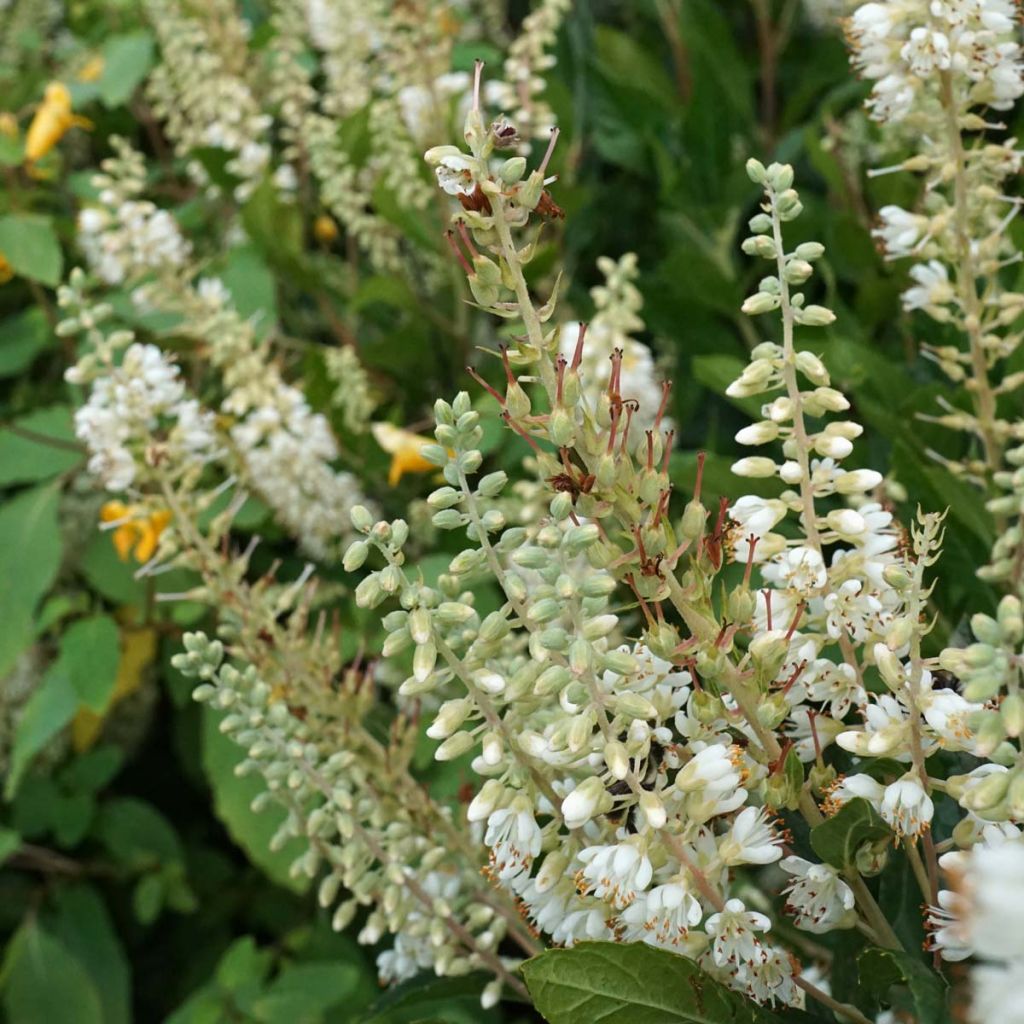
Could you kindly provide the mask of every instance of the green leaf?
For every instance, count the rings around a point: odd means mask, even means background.
[[[68,884],[56,890],[54,912],[46,917],[47,928],[79,961],[91,977],[102,1004],[104,1024],[128,1024],[131,1020],[131,977],[128,962],[113,922],[101,898],[92,886],[81,884]]]
[[[16,830],[0,826],[0,865],[21,846],[21,836]]]
[[[13,428],[0,429],[0,486],[37,482],[67,471],[83,461],[83,454],[67,446],[74,441],[71,412],[67,406],[55,406],[45,409],[39,409],[14,421]]]
[[[16,791],[22,776],[34,757],[70,722],[78,706],[77,695],[66,672],[58,665],[54,665],[47,673],[42,682],[26,703],[17,725],[4,792],[5,799],[11,799]]]
[[[225,268],[219,277],[231,294],[234,306],[243,318],[257,316],[259,324],[265,329],[277,319],[276,286],[274,277],[258,249],[250,244],[228,250]]]
[[[99,993],[81,962],[60,942],[44,930],[34,918],[30,918],[17,932],[8,946],[0,979],[3,986],[3,1003],[8,1019],[13,1024],[49,1024],[69,1020],[69,1012],[72,1007],[75,1024],[105,1024]]]
[[[168,864],[181,863],[183,859],[181,844],[171,824],[151,805],[140,799],[126,797],[108,800],[101,808],[96,822],[95,833],[115,859],[131,870],[146,871]]]
[[[905,993],[892,993],[892,1004],[914,1015],[915,1019],[930,1024],[944,1024],[952,1020],[947,1002],[947,987],[940,976],[926,967],[919,959],[904,952],[873,947],[864,951],[857,960],[862,988],[869,998],[885,1003],[890,1003],[890,991],[895,985],[905,988]]]
[[[34,307],[0,321],[0,378],[14,376],[25,370],[40,352],[53,343],[54,336],[41,309]]]
[[[0,251],[8,261],[15,274],[40,282],[50,287],[56,287],[62,278],[63,256],[50,218],[32,214],[9,214],[0,218]]]
[[[113,544],[110,533],[97,529],[87,544],[78,564],[78,568],[92,589],[113,604],[141,606],[145,599],[146,584],[134,576],[134,565],[119,558]]]
[[[60,565],[62,541],[57,518],[60,491],[55,485],[46,485],[22,493],[0,507],[0,598],[0,679],[5,677],[33,636],[32,624],[37,605],[50,586]]]
[[[551,949],[524,963],[522,971],[536,1007],[550,1024],[694,1024],[781,1024],[780,1017],[709,978],[693,960],[641,943],[583,942],[570,949]]]
[[[264,782],[253,776],[238,777],[233,769],[244,757],[243,749],[221,733],[218,727],[221,716],[204,706],[202,722],[202,764],[212,791],[215,813],[225,826],[234,841],[242,848],[253,863],[277,884],[297,892],[304,892],[310,886],[307,877],[294,878],[289,875],[289,866],[304,850],[299,839],[290,840],[281,850],[271,851],[269,845],[287,813],[275,805],[257,814],[250,807],[252,800],[265,789]]]
[[[486,1019],[480,1008],[481,992],[490,978],[479,972],[457,977],[439,978],[431,972],[423,972],[391,988],[377,999],[358,1019],[361,1024],[405,1024],[423,1020],[425,1016],[435,1016],[453,1023],[467,1019],[475,1024]],[[469,1012],[466,1019],[460,1011]]]
[[[159,874],[153,873],[142,875],[134,888],[132,896],[133,911],[138,922],[144,925],[150,924],[157,919],[164,904],[166,889],[163,878]]]
[[[842,869],[853,866],[857,851],[863,844],[889,838],[892,833],[870,802],[863,798],[853,798],[845,803],[837,814],[811,830],[810,837],[811,846],[821,859],[832,866]]]
[[[144,78],[152,66],[154,54],[154,41],[150,32],[135,32],[109,38],[103,48],[104,70],[97,84],[100,97],[107,108],[119,106],[129,100],[135,89]]]
[[[105,615],[98,615],[72,623],[62,638],[59,660],[83,705],[96,713],[102,713],[106,708],[115,684],[120,661],[119,630],[113,619]]]
[[[360,973],[356,966],[343,963],[309,963],[295,964],[284,968],[267,988],[263,994],[253,1001],[251,1008],[255,1018],[268,1024],[293,1020],[313,1020],[354,993],[359,985]]]

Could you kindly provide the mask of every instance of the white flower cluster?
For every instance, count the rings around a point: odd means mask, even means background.
[[[140,464],[164,458],[172,459],[178,471],[191,469],[208,461],[218,449],[212,414],[201,409],[195,399],[187,398],[179,369],[157,346],[137,343],[128,346],[119,365],[111,367],[94,381],[88,400],[75,414],[75,432],[89,450],[89,470],[100,478],[109,491],[125,491],[137,480]],[[66,376],[73,381],[80,379],[71,369]]]
[[[248,80],[244,46],[248,33],[246,25],[222,5],[216,6],[204,21],[201,7],[195,7],[188,14],[179,0],[148,0],[144,10],[156,33],[162,58],[147,82],[146,91],[179,155],[190,158],[189,171],[200,184],[208,184],[210,175],[195,156],[195,150],[220,150],[228,156],[225,171],[240,181],[233,192],[240,201],[250,195],[267,171],[272,155],[268,139],[272,118],[260,110],[259,102]]]
[[[338,457],[338,446],[325,416],[312,410],[302,392],[283,381],[277,368],[268,359],[266,347],[255,342],[253,325],[242,320],[231,304],[225,288],[216,279],[204,279],[194,288],[186,287],[154,297],[157,307],[185,314],[186,323],[177,329],[207,342],[212,366],[222,374],[225,395],[220,407],[233,421],[228,431],[241,461],[242,479],[271,506],[277,518],[312,556],[322,559],[334,558],[338,542],[348,534],[350,509],[364,499],[357,479],[350,473],[334,469],[332,464]]]
[[[781,311],[784,344],[764,342],[753,350],[750,363],[726,392],[735,396],[779,394],[761,408],[764,419],[738,432],[736,441],[747,446],[780,442],[785,461],[749,455],[732,466],[741,477],[778,478],[788,487],[777,499],[743,496],[731,506],[733,558],[757,566],[766,588],[757,590],[754,617],[757,627],[748,649],[783,697],[791,734],[802,741],[797,750],[802,759],[820,762],[822,750],[832,742],[863,759],[884,757],[911,764],[906,773],[885,786],[866,774],[846,778],[831,794],[834,809],[853,796],[869,799],[897,835],[916,836],[929,827],[934,810],[923,768],[924,758],[939,749],[975,751],[970,717],[982,707],[950,689],[940,688],[920,660],[918,619],[922,570],[933,558],[940,519],[925,517],[914,533],[914,562],[909,565],[897,549],[900,539],[891,514],[869,495],[882,481],[878,472],[842,468],[863,428],[849,419],[825,423],[814,433],[807,421],[846,411],[850,404],[832,385],[820,358],[794,345],[794,325],[821,326],[835,319],[829,310],[806,304],[804,293],[791,291],[809,280],[823,247],[812,241],[785,252],[781,225],[801,213],[789,166],[748,164],[751,177],[765,187],[766,202],[749,224],[753,233],[744,243],[744,250],[774,262],[776,270],[743,305],[748,312]],[[863,678],[872,666],[879,671],[890,692],[869,696]],[[798,536],[790,538],[775,529],[790,514],[797,516]],[[852,727],[847,720],[852,711],[863,716],[863,726]],[[827,511],[818,506],[841,499]]]
[[[562,326],[559,338],[560,353],[568,361],[573,362],[581,333],[585,329],[585,343],[577,366],[584,393],[594,410],[598,408],[612,381],[613,374],[617,374],[617,389],[623,400],[635,404],[632,422],[636,430],[645,431],[654,427],[665,402],[665,385],[657,370],[651,349],[631,336],[644,329],[644,322],[639,314],[644,301],[635,283],[638,274],[636,254],[627,253],[616,262],[608,257],[600,257],[597,265],[606,278],[605,284],[590,289],[597,311],[586,325],[573,321]],[[662,415],[658,424],[663,429],[670,429],[672,423]]]
[[[733,742],[727,727],[728,709],[694,688],[692,676],[638,644],[621,644],[622,624],[608,603],[616,580],[595,564],[598,527],[573,523],[571,497],[564,493],[551,500],[548,520],[529,528],[507,527],[495,504],[506,482],[502,472],[483,477],[474,489],[468,479],[480,461],[478,415],[463,392],[452,405],[438,402],[437,446],[425,453],[441,465],[448,483],[430,496],[435,525],[445,530],[465,527],[481,544],[457,554],[436,591],[405,573],[393,541],[380,542],[384,524],[363,527],[366,537],[348,550],[345,566],[357,569],[373,546],[387,559],[387,567],[366,577],[357,589],[357,603],[373,608],[394,593],[402,607],[385,617],[387,656],[413,648],[412,671],[398,691],[405,697],[462,690],[441,703],[427,734],[441,742],[436,756],[443,761],[479,748],[472,767],[486,780],[467,810],[490,851],[490,876],[517,897],[536,927],[559,945],[591,938],[643,941],[700,957],[708,970],[766,1002],[800,1003],[789,958],[764,935],[771,923],[735,898],[721,906],[716,896],[737,866],[773,863],[781,857],[781,838],[759,800],[767,771]],[[481,619],[467,587],[486,565],[495,574],[509,603]],[[811,914],[825,913],[810,903],[832,900],[819,884],[791,896]]]
[[[941,867],[953,883],[953,888],[941,890],[930,918],[935,946],[946,961],[957,961],[976,956],[979,960],[971,969],[972,1003],[969,1018],[972,1024],[1022,1024],[1024,1020],[1024,1002],[1020,983],[1024,975],[1024,945],[1020,925],[1022,914],[1021,895],[1024,891],[1024,838],[1016,825],[989,825],[982,829],[977,841],[967,849],[946,853],[940,860]]]
[[[555,57],[547,52],[554,42],[559,28],[571,7],[571,0],[542,0],[524,19],[519,35],[511,45],[504,65],[505,83],[495,83],[497,105],[503,108],[515,123],[523,140],[545,138],[555,125],[555,116],[543,98],[544,82],[543,73],[555,64]]]
[[[110,140],[116,154],[102,163],[100,173],[93,176],[92,183],[98,191],[99,205],[83,207],[78,216],[78,242],[92,270],[108,285],[118,285],[151,271],[180,270],[189,260],[191,249],[171,214],[139,196],[144,184],[145,166],[141,156],[122,138],[113,135]]]
[[[986,110],[1008,110],[1024,92],[1024,52],[1021,48],[1018,7],[1009,0],[891,0],[864,4],[853,15],[848,27],[854,62],[874,84],[869,106],[875,118],[886,123],[890,134],[914,146],[914,153],[881,173],[903,170],[924,175],[925,189],[919,209],[883,206],[875,234],[891,259],[911,258],[911,285],[903,294],[904,307],[956,328],[967,343],[964,350],[955,345],[925,345],[925,351],[955,383],[968,382],[971,411],[946,406],[931,420],[974,436],[981,450],[976,458],[943,461],[950,470],[987,483],[1002,469],[1003,450],[1010,440],[1024,441],[1024,428],[998,416],[998,396],[1014,391],[1024,380],[1018,373],[994,380],[996,367],[1011,357],[1023,337],[1017,323],[1024,308],[1024,295],[1006,286],[1001,269],[1020,258],[1006,231],[1021,207],[1007,181],[1020,173],[1022,157],[1015,138],[988,141],[975,133],[1003,126],[986,121]]]
[[[875,83],[869,105],[876,119],[886,121],[901,121],[943,89],[960,89],[966,102],[1005,111],[1024,93],[1016,6],[1010,0],[884,0],[863,4],[853,14],[848,27],[856,65],[863,74]]]

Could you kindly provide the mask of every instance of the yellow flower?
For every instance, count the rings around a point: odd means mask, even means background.
[[[384,451],[392,455],[392,459],[388,477],[388,486],[395,486],[405,473],[422,473],[437,470],[437,466],[423,457],[421,453],[424,447],[435,443],[431,438],[425,437],[385,422],[378,422],[371,425],[373,436]]]
[[[25,160],[30,163],[37,161],[48,153],[71,127],[92,128],[92,122],[85,118],[73,114],[71,110],[71,96],[66,86],[59,82],[52,82],[46,88],[43,101],[39,106],[28,129],[25,147]]]
[[[117,523],[113,530],[113,544],[121,560],[126,561],[134,554],[135,559],[141,563],[148,561],[154,554],[161,534],[171,520],[171,513],[166,510],[158,510],[147,515],[140,506],[129,506],[117,500],[106,503],[101,509],[100,518],[102,522]]]
[[[95,82],[102,76],[105,65],[104,59],[102,55],[97,54],[90,58],[83,66],[77,74],[78,81],[85,83]]]
[[[321,214],[315,220],[313,226],[313,234],[317,241],[324,245],[328,245],[334,242],[337,238],[339,234],[339,229],[337,224],[333,218],[326,214]]]
[[[98,713],[84,707],[79,709],[72,722],[71,729],[72,745],[75,751],[81,753],[91,748],[99,736],[104,721],[116,705],[140,688],[146,668],[155,660],[157,649],[157,632],[149,627],[135,628],[123,627],[121,633],[121,655],[114,687],[106,707],[102,712]]]

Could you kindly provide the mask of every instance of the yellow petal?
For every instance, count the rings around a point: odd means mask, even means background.
[[[135,523],[126,523],[114,529],[112,539],[116,551],[121,561],[128,561],[132,550],[138,539],[138,528]]]
[[[80,82],[93,82],[99,79],[103,74],[105,63],[102,55],[95,55],[88,60],[78,73],[77,78]]]

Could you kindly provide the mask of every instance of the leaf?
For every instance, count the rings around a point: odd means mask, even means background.
[[[269,1024],[289,1020],[315,1020],[326,1011],[352,995],[357,989],[360,979],[359,969],[352,964],[326,962],[322,963],[307,962],[290,965],[282,970],[261,996],[254,1000],[251,1008],[256,1018]]]
[[[54,665],[47,673],[41,683],[26,703],[17,725],[4,792],[5,799],[11,799],[16,791],[22,776],[32,760],[70,721],[78,705],[77,695],[66,672],[58,665]]]
[[[45,409],[39,409],[13,422],[16,430],[8,428],[0,430],[0,486],[37,482],[67,471],[83,461],[84,455],[64,445],[48,443],[48,439],[58,442],[74,442],[70,409],[66,406],[55,406]]]
[[[44,930],[33,917],[20,928],[8,946],[0,979],[3,985],[3,1004],[11,1024],[53,1024],[58,1021],[66,1021],[71,1007],[75,1024],[105,1024],[99,993],[81,962],[69,952],[67,948]]]
[[[522,971],[537,1010],[552,1024],[696,1024],[781,1024],[780,1017],[709,978],[692,960],[642,943],[583,942],[570,949],[551,949],[525,962]]]
[[[234,306],[243,319],[257,315],[259,324],[265,328],[277,319],[276,287],[275,279],[257,248],[251,245],[229,249],[225,268],[219,277],[231,294]]]
[[[56,287],[62,278],[63,256],[50,218],[32,214],[9,214],[0,218],[0,251],[8,261],[15,274],[40,282],[50,287]]]
[[[150,804],[137,798],[123,797],[108,800],[101,808],[96,822],[95,833],[115,859],[130,870],[143,871],[170,864],[181,863],[183,859],[181,844],[171,824]]]
[[[0,866],[2,866],[3,862],[21,846],[21,836],[16,830],[9,828],[0,826]]]
[[[105,615],[96,616],[76,621],[67,629],[62,638],[58,664],[62,666],[83,705],[96,713],[104,711],[114,688],[120,661],[119,629],[113,619]]]
[[[274,805],[258,814],[251,809],[251,801],[266,788],[260,779],[252,776],[238,777],[233,769],[244,758],[244,750],[219,731],[220,715],[205,706],[202,713],[202,764],[212,792],[215,813],[225,826],[234,841],[243,849],[252,863],[279,885],[297,892],[304,892],[310,883],[305,876],[296,879],[289,875],[289,866],[304,850],[303,844],[297,839],[290,840],[281,850],[271,851],[269,844],[287,813]]]
[[[672,81],[655,58],[637,42],[628,35],[604,25],[598,25],[594,32],[595,62],[603,76],[619,86],[642,94],[646,100],[663,108],[671,108],[675,102],[675,91]]]
[[[463,1019],[460,1014],[456,1019],[452,1011],[465,1008],[470,1011],[469,1019],[475,1023],[484,1019],[480,1006],[480,995],[489,978],[480,972],[457,977],[439,978],[431,972],[423,972],[391,988],[377,999],[358,1019],[361,1024],[403,1024],[407,1022],[422,1021],[425,1015],[433,1014],[446,1021]]]
[[[69,884],[56,889],[55,912],[46,919],[48,929],[79,961],[91,977],[101,1001],[104,1024],[129,1024],[131,1018],[131,977],[127,958],[110,916],[95,888],[82,884]]]
[[[154,41],[150,32],[135,32],[109,38],[103,48],[104,70],[97,84],[100,97],[107,108],[119,106],[129,100],[136,88],[152,67],[154,54]]]
[[[7,318],[0,323],[0,378],[17,375],[26,369],[40,352],[52,344],[54,339],[41,309],[35,307]]]
[[[891,831],[868,800],[858,797],[847,801],[836,815],[812,829],[810,835],[811,846],[821,859],[832,866],[843,869],[853,865],[857,851],[863,844],[889,838]]]
[[[114,604],[140,606],[145,600],[146,585],[144,581],[134,578],[134,565],[120,560],[114,547],[110,533],[96,529],[85,548],[77,567],[93,590]]]
[[[50,586],[60,565],[62,543],[57,517],[60,490],[53,484],[20,493],[0,509],[0,600],[0,680],[6,676],[33,635],[32,623],[38,603]]]
[[[917,1020],[931,1024],[944,1024],[952,1020],[947,1002],[947,987],[941,978],[918,959],[904,952],[873,947],[864,951],[858,959],[861,987],[870,998],[886,1003],[891,988],[895,985],[906,986],[910,1005],[900,1005],[898,1001],[893,1004],[913,1013]]]

